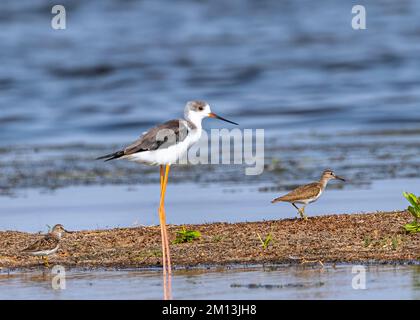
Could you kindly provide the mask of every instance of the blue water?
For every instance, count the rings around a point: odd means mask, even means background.
[[[354,289],[352,284],[354,276],[359,276],[362,265],[357,267],[359,271],[352,273],[353,269],[351,265],[340,265],[335,267],[327,266],[323,268],[319,266],[289,266],[265,267],[251,266],[245,269],[240,267],[229,270],[222,268],[209,271],[195,270],[184,271],[184,270],[175,271],[173,278],[173,299],[235,299],[239,300],[254,299],[296,299],[300,300],[313,299],[386,299],[420,300],[419,266],[365,266],[364,280],[365,285],[364,289]],[[0,299],[162,299],[161,272],[150,270],[94,271],[66,270],[66,285],[64,290],[54,290],[51,285],[53,276],[50,272],[14,273],[0,273]]]
[[[0,14],[0,60],[0,145],[75,142],[129,142],[154,123],[181,116],[185,101],[197,98],[207,100],[217,112],[238,122],[245,128],[265,128],[267,136],[298,131],[325,131],[331,133],[343,130],[370,130],[418,128],[420,121],[420,1],[363,1],[250,1],[239,0],[225,1],[133,1],[67,0],[59,2],[67,8],[67,30],[53,30],[50,25],[52,1],[2,0]],[[367,12],[367,30],[356,31],[351,28],[351,6],[355,4],[365,4]],[[206,127],[218,126],[215,121],[207,120]]]

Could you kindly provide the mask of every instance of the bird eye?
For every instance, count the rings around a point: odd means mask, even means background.
[[[203,111],[204,109],[204,107],[200,106],[199,109],[199,111]]]

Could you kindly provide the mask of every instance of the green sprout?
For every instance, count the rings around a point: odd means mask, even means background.
[[[176,239],[172,242],[175,244],[186,243],[191,242],[197,239],[199,239],[201,238],[201,234],[199,231],[193,230],[187,230],[184,225],[181,230],[176,232]]]
[[[364,247],[369,247],[372,242],[372,240],[370,236],[368,235],[364,237]]]
[[[413,193],[409,193],[405,192],[403,194],[404,196],[409,202],[411,204],[407,209],[415,219],[412,222],[405,225],[404,224],[404,228],[407,232],[411,233],[415,233],[420,232],[420,198],[415,196]]]
[[[392,240],[392,248],[393,250],[397,250],[398,247],[400,243],[400,238],[397,236],[393,236],[391,242]]]
[[[257,235],[261,243],[262,248],[265,249],[269,246],[270,243],[273,239],[271,234],[270,232],[264,240],[263,240],[259,233],[257,233]]]

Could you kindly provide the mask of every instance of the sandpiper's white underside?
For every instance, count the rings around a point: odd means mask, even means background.
[[[120,159],[125,159],[139,163],[150,165],[171,165],[177,163],[180,158],[184,157],[190,147],[197,142],[198,142],[201,137],[202,131],[201,127],[200,129],[192,130],[188,131],[187,137],[182,141],[180,141],[173,145],[167,148],[159,149],[151,151],[144,151],[129,155],[121,157]]]
[[[322,194],[323,190],[321,189],[320,191],[315,197],[307,199],[298,200],[293,202],[293,203],[297,203],[306,205],[310,203],[315,202]]]
[[[33,256],[47,256],[56,253],[59,248],[59,245],[58,245],[53,249],[49,250],[37,251],[33,252],[29,252],[27,253]]]

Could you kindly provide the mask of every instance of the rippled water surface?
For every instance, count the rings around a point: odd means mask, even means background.
[[[419,266],[366,266],[365,271],[366,278],[365,289],[354,289],[352,284],[355,275],[360,275],[360,266],[353,270],[351,266],[341,266],[321,268],[318,266],[283,267],[251,267],[247,269],[242,269],[203,271],[195,270],[175,272],[173,279],[173,299],[180,299],[344,299],[420,299]],[[51,274],[47,272],[0,274],[0,299],[158,299],[162,298],[162,286],[160,272],[153,271],[71,271],[66,273],[66,290],[53,290],[51,286]]]
[[[157,182],[156,170],[121,162],[105,165],[92,159],[129,143],[155,123],[182,116],[183,106],[187,100],[202,99],[209,101],[215,111],[240,123],[242,128],[265,129],[265,170],[262,176],[246,177],[241,166],[219,166],[179,169],[172,181],[256,183],[275,182],[281,190],[316,177],[324,167],[332,167],[359,185],[378,179],[419,177],[420,107],[420,1],[387,2],[386,6],[376,2],[367,2],[368,28],[359,32],[351,28],[351,2],[339,1],[212,1],[89,1],[75,0],[62,2],[67,11],[67,30],[53,30],[50,25],[51,1],[6,1],[2,2],[0,17],[1,68],[0,75],[0,194],[13,195],[16,188],[55,188],[72,185],[125,184]],[[205,120],[206,129],[225,126],[214,120]]]
[[[51,1],[20,1],[2,0],[0,38],[2,67],[0,71],[0,145],[20,142],[28,144],[44,141],[123,142],[134,138],[153,123],[181,115],[185,101],[195,98],[209,100],[215,110],[240,122],[243,127],[264,128],[273,136],[292,131],[334,131],[361,129],[401,129],[418,126],[420,122],[420,60],[420,1],[367,2],[368,30],[356,31],[351,28],[351,1],[228,1],[90,1],[74,0],[61,2],[67,8],[67,30],[57,31],[50,27]]]

